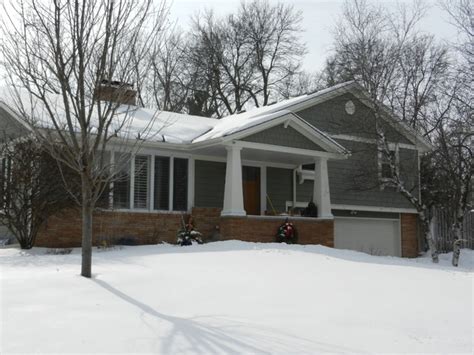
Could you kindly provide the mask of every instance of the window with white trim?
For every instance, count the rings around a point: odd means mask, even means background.
[[[119,209],[130,209],[130,190],[131,184],[130,173],[131,169],[130,162],[130,154],[116,154],[115,159],[115,165],[118,172],[114,178],[113,187],[113,207]]]
[[[150,156],[139,155],[135,157],[134,172],[134,208],[139,209],[149,209],[149,179],[150,171],[149,167],[150,163]]]
[[[175,158],[173,168],[174,172],[173,187],[173,210],[180,211],[187,210],[187,201],[188,173],[188,159]]]
[[[169,210],[169,192],[170,170],[170,158],[168,157],[155,156],[154,185],[154,210]]]
[[[395,164],[395,168],[398,172],[399,164],[399,150],[397,145],[395,148],[388,151],[384,149],[379,149],[378,156],[378,170],[379,178],[383,180],[389,179],[393,178],[393,174],[391,164],[393,163]]]
[[[119,171],[116,181],[113,184],[113,207],[119,209],[128,209],[165,211],[187,211],[188,203],[188,168],[189,160],[185,158],[179,158],[159,156],[144,155],[140,154],[131,159],[129,154],[127,160],[122,154],[120,157],[123,163],[116,162],[116,166]]]

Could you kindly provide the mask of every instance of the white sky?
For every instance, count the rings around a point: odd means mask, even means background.
[[[292,4],[297,10],[301,10],[303,14],[303,20],[302,27],[306,30],[302,35],[304,43],[306,43],[308,52],[303,63],[306,70],[313,71],[321,69],[329,52],[332,41],[332,37],[331,30],[341,14],[343,0],[279,0],[282,2]],[[171,11],[170,21],[176,21],[179,27],[186,29],[189,25],[191,16],[197,12],[207,9],[213,9],[216,14],[224,14],[236,11],[241,0],[175,0],[170,3]],[[420,25],[420,30],[426,32],[434,34],[438,39],[442,40],[453,39],[456,35],[456,30],[447,22],[447,16],[440,8],[436,6],[436,0],[424,0],[430,7],[426,17]],[[397,2],[393,0],[372,0],[376,3],[380,3],[394,10]],[[401,2],[409,4],[415,0],[402,0]],[[268,0],[272,3],[279,2],[278,0]]]

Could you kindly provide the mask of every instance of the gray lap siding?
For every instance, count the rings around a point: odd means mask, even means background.
[[[254,134],[249,136],[242,139],[244,141],[290,147],[312,150],[324,151],[324,149],[307,138],[297,131],[291,127],[284,128],[284,125],[279,125],[260,132]]]
[[[226,165],[226,163],[200,160],[195,160],[195,207],[211,207],[222,208],[223,206],[224,192]]]
[[[338,142],[352,151],[352,156],[345,160],[332,160],[328,161],[328,170],[331,200],[331,204],[403,208],[414,208],[396,189],[390,187],[380,188],[378,177],[377,152],[374,145],[364,143],[338,140]],[[418,194],[418,158],[416,150],[400,149],[400,173],[408,188]],[[306,180],[303,184],[297,183],[296,189],[297,201],[306,202],[311,199],[313,186],[313,181]]]
[[[292,201],[292,194],[293,178],[292,176],[293,172],[291,169],[277,168],[267,167],[267,193],[269,200],[267,203],[267,210],[272,213],[274,208],[276,212],[286,212],[286,201]]]
[[[347,93],[342,95],[308,108],[303,109],[297,112],[297,115],[316,127],[330,134],[339,134],[350,135],[367,138],[375,138],[377,134],[375,133],[376,121],[372,110],[359,100],[353,94]],[[410,144],[411,142],[387,123],[379,120],[377,124],[384,129],[386,137],[390,141]],[[355,111],[353,115],[349,115],[345,110],[345,104],[350,100],[355,104]]]

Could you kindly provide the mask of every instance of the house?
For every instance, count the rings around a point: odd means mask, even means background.
[[[219,225],[221,238],[263,242],[274,242],[277,229],[289,214],[298,232],[298,241],[303,244],[317,243],[332,247],[359,250],[374,254],[414,257],[418,255],[417,211],[398,191],[383,185],[384,176],[390,172],[378,146],[376,130],[384,132],[402,175],[410,189],[417,194],[419,178],[419,156],[431,149],[430,145],[383,107],[382,119],[374,119],[374,104],[356,82],[346,82],[327,89],[220,119],[215,119],[161,111],[156,120],[153,138],[145,141],[140,150],[123,169],[124,178],[113,185],[109,209],[96,211],[94,219],[94,234],[96,239],[108,236],[134,237],[139,243],[174,242],[184,212],[193,215],[198,230],[209,236]],[[37,245],[55,247],[80,246],[80,214],[72,211],[65,215],[50,218],[40,233]],[[3,123],[19,121],[12,106],[0,96],[0,116]],[[139,108],[134,111],[134,125],[143,128],[156,111]],[[312,200],[317,204],[317,218],[293,215]],[[124,147],[111,144],[109,148],[111,162],[116,154],[124,154]]]

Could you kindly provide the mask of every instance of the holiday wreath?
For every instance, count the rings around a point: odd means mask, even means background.
[[[276,237],[277,242],[284,242],[288,244],[293,244],[297,242],[297,233],[296,229],[293,224],[294,223],[289,222],[287,218],[283,224],[279,227],[277,232]]]

